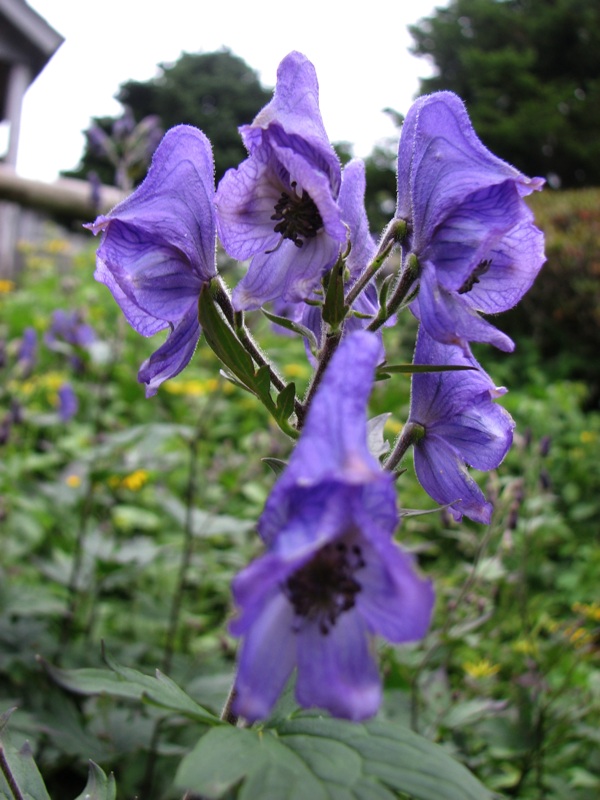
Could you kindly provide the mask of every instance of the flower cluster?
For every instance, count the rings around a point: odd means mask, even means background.
[[[260,399],[284,432],[299,440],[267,501],[258,528],[266,551],[235,578],[233,592],[238,611],[230,630],[242,639],[233,711],[252,722],[267,717],[294,670],[297,702],[352,720],[375,714],[382,696],[374,646],[377,635],[397,644],[419,639],[428,632],[434,601],[432,585],[417,572],[414,559],[393,541],[400,517],[397,505],[396,467],[412,445],[416,476],[427,493],[460,521],[464,515],[477,523],[490,523],[493,507],[468,469],[497,469],[511,445],[514,423],[495,400],[503,394],[472,356],[470,342],[485,342],[510,351],[514,343],[483,317],[514,307],[531,285],[544,262],[543,239],[523,198],[543,185],[491,154],[476,136],[461,99],[445,91],[420,98],[408,112],[399,141],[397,211],[378,243],[371,234],[364,205],[365,169],[357,159],[342,167],[322,125],[315,68],[303,54],[292,52],[280,64],[273,98],[240,133],[249,156],[215,185],[211,144],[201,131],[182,125],[168,131],[155,153],[146,179],[130,197],[87,227],[101,236],[95,277],[109,288],[131,325],[145,337],[167,329],[167,339],[139,369],[148,397],[190,362],[201,333],[222,362],[226,375]],[[297,398],[294,383],[286,384],[246,326],[244,313],[261,308],[279,327],[303,336],[314,372],[305,398]],[[378,372],[414,371],[409,419],[389,454],[377,424],[368,423],[367,404]],[[413,365],[391,365],[384,351],[383,327],[396,325],[405,306],[420,320]],[[216,269],[216,236],[229,257],[249,263],[244,276],[231,292]],[[400,253],[400,268],[378,280],[393,249]]]

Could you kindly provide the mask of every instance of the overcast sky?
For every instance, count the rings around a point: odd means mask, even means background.
[[[130,79],[147,80],[156,75],[158,63],[175,61],[182,52],[209,52],[226,46],[257,70],[263,85],[273,86],[278,63],[292,49],[303,51],[315,65],[320,85],[321,111],[331,141],[353,141],[355,155],[366,156],[378,140],[396,133],[383,108],[391,107],[405,114],[418,88],[418,78],[432,74],[429,63],[408,53],[411,38],[405,28],[445,3],[441,0],[358,0],[359,13],[350,11],[351,4],[324,0],[213,0],[169,0],[153,3],[143,0],[27,0],[66,40],[28,91],[24,103],[17,169],[22,176],[52,181],[61,169],[75,168],[84,147],[83,133],[92,116],[119,115],[122,109],[114,98],[120,84]]]

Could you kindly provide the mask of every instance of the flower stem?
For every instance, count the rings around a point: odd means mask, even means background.
[[[386,308],[382,308],[379,314],[367,328],[366,330],[375,331],[382,327],[385,323],[398,309],[409,293],[415,281],[419,277],[420,267],[419,263],[415,255],[411,254],[406,261],[404,268],[390,300],[387,304]]]
[[[392,471],[397,466],[410,446],[420,439],[424,434],[424,428],[420,424],[408,421],[404,426],[390,454],[385,461],[384,466],[385,470]]]
[[[400,243],[405,239],[407,232],[407,224],[404,220],[394,219],[389,224],[383,235],[376,254],[371,262],[349,291],[345,301],[347,306],[351,306],[359,295],[365,288],[380,268],[385,262],[395,244]]]
[[[258,366],[267,366],[271,383],[278,392],[282,392],[287,385],[272,363],[265,355],[253,338],[249,330],[245,324],[243,312],[236,311],[233,307],[228,289],[222,278],[219,276],[213,281],[217,282],[217,290],[214,295],[215,300],[238,337],[240,342]],[[304,411],[303,406],[299,399],[294,398],[294,409],[299,421]]]
[[[315,393],[320,383],[326,368],[337,348],[341,339],[342,331],[331,332],[327,335],[325,341],[316,370],[313,375],[303,403],[302,415],[298,417],[298,429],[300,430],[304,421],[304,418],[313,399]]]

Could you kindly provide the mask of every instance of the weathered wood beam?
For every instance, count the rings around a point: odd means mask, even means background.
[[[0,200],[12,202],[25,207],[84,221],[93,221],[98,214],[107,212],[126,196],[122,191],[114,187],[100,185],[97,195],[97,203],[94,202],[91,183],[82,180],[62,178],[51,184],[18,176],[12,168],[0,164]]]

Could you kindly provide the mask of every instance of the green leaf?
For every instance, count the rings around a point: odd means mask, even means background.
[[[332,330],[337,330],[340,324],[346,316],[349,310],[348,306],[344,302],[345,298],[344,287],[344,261],[340,259],[330,272],[322,316],[323,320],[331,326]]]
[[[276,730],[266,729],[260,730],[223,727],[211,729],[181,763],[176,778],[177,785],[216,800],[235,787],[237,800],[302,800],[309,797],[313,800],[391,800],[402,793],[416,800],[491,800],[492,795],[464,766],[457,762],[441,747],[403,727],[390,722],[374,721],[361,724],[321,717],[303,716],[279,723]]]
[[[277,397],[276,405],[278,416],[283,420],[287,420],[293,412],[296,398],[295,383],[292,382],[287,384]]]
[[[198,704],[169,678],[157,670],[155,678],[132,669],[120,666],[105,654],[105,660],[110,669],[87,668],[70,670],[60,669],[40,659],[49,676],[62,687],[77,694],[90,695],[101,694],[143,701],[206,724],[220,724],[220,719]]]
[[[277,458],[269,457],[265,457],[260,460],[264,463],[273,471],[275,475],[280,475],[285,469],[287,465],[286,461]]]
[[[15,709],[11,709],[0,716],[0,797],[9,800],[15,797],[14,791],[11,790],[11,786],[17,789],[25,800],[51,800],[35,762],[30,745],[27,741],[19,748],[14,745],[8,732],[8,720]]]
[[[88,780],[84,791],[74,800],[116,800],[116,785],[114,777],[112,773],[107,777],[103,770],[96,764],[90,760],[89,765]]]
[[[263,364],[256,372],[254,376],[253,385],[255,391],[258,396],[268,407],[272,405],[272,399],[270,393],[271,386],[269,365]]]
[[[296,322],[262,309],[263,314],[272,322],[286,329],[299,334],[308,340],[310,348],[313,353],[316,353],[318,349],[318,345],[317,340],[313,332],[308,328]]]
[[[199,299],[198,308],[198,317],[208,344],[222,362],[237,378],[250,387],[254,387],[254,365],[251,357],[240,342],[229,324],[217,306],[211,293],[209,285],[205,284],[202,288]]]
[[[399,364],[395,365],[387,364],[383,364],[377,374],[377,379],[388,377],[391,373],[400,373],[413,374],[439,372],[454,371],[473,370],[477,367],[458,365],[429,365],[407,364]]]

